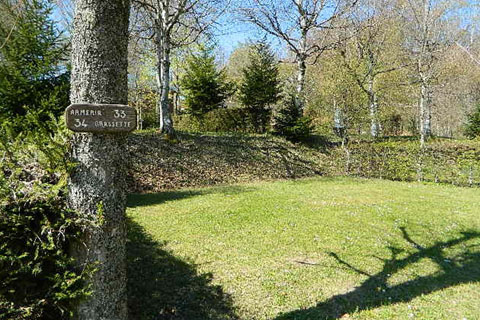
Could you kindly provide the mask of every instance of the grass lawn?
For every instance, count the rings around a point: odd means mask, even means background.
[[[480,319],[480,190],[441,185],[342,178],[316,178],[296,181],[265,182],[131,196],[129,200],[128,284],[131,319],[371,319]]]

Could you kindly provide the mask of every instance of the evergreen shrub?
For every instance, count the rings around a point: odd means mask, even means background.
[[[479,137],[480,137],[480,104],[478,104],[474,112],[472,112],[469,116],[467,124],[465,130],[465,135],[470,138],[473,139]]]
[[[64,125],[53,117],[47,124],[38,122],[38,115],[30,114],[21,121],[38,129],[34,131],[15,132],[15,128],[19,127],[18,123],[4,121],[0,126],[0,293],[0,319],[65,319],[73,315],[74,306],[78,299],[88,296],[89,292],[84,280],[93,272],[91,266],[82,271],[75,268],[75,261],[69,254],[69,248],[81,235],[89,220],[67,209],[65,194],[67,175],[72,166],[66,159],[68,135]]]
[[[224,108],[220,109],[216,109],[209,112],[200,117],[189,114],[185,114],[174,117],[174,122],[177,130],[193,132],[243,132],[241,133],[255,132],[255,126],[251,123],[248,110],[244,108]]]
[[[273,130],[275,134],[285,137],[288,140],[295,142],[306,140],[313,133],[313,127],[311,117],[303,116],[297,105],[295,96],[290,95],[286,97],[274,116],[273,125]]]

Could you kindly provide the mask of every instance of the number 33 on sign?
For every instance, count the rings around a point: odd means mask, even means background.
[[[66,109],[66,122],[68,128],[76,132],[112,133],[123,133],[135,130],[137,122],[137,114],[135,109],[126,105],[110,104],[73,104]]]

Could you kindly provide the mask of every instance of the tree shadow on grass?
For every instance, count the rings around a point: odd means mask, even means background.
[[[165,202],[185,199],[210,194],[221,194],[227,196],[234,195],[242,193],[255,191],[256,187],[240,186],[218,186],[201,189],[192,190],[166,191],[157,193],[137,194],[131,194],[129,197],[127,206],[131,208],[155,205],[161,204]]]
[[[142,320],[152,319],[159,320],[174,319],[197,320],[238,319],[234,311],[231,298],[220,287],[211,283],[213,274],[198,274],[194,266],[174,256],[163,248],[165,244],[159,243],[146,233],[142,227],[131,220],[128,220],[127,261],[127,270],[128,280],[127,284],[128,296],[129,319]]]
[[[389,247],[391,254],[391,259],[379,259],[384,263],[381,271],[375,274],[369,274],[356,268],[333,253],[329,253],[339,264],[357,273],[368,277],[361,285],[346,293],[337,295],[325,301],[310,309],[298,310],[278,316],[275,320],[282,320],[293,319],[298,320],[305,319],[338,319],[347,314],[355,312],[398,303],[407,302],[417,297],[450,287],[465,283],[480,282],[480,252],[477,246],[467,245],[468,241],[480,238],[480,233],[475,231],[463,232],[460,237],[446,241],[439,241],[428,247],[424,247],[414,241],[402,227],[403,238],[417,250],[404,258],[397,258],[405,251],[401,248]],[[427,276],[422,276],[390,287],[388,281],[392,276],[415,263],[427,258],[436,264],[440,271]],[[459,245],[463,246],[461,253],[452,258],[445,255],[444,250],[453,248]]]

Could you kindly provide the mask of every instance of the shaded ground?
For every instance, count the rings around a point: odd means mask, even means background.
[[[168,319],[203,320],[237,319],[232,307],[232,299],[224,293],[221,287],[211,284],[213,275],[209,273],[199,274],[194,265],[180,259],[163,248],[165,244],[154,241],[140,226],[129,219],[128,224],[127,258],[128,264],[127,270],[128,278],[128,297],[129,319],[153,320]]]

